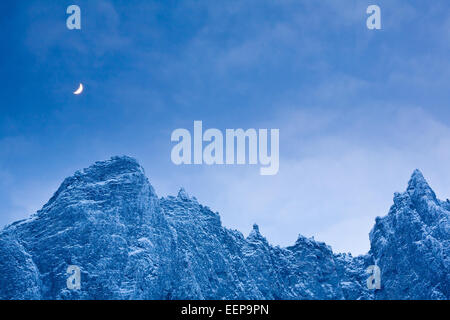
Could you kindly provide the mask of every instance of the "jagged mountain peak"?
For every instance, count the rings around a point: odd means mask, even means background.
[[[304,236],[301,234],[299,234],[295,243],[293,247],[298,247],[302,248],[309,247],[320,248],[318,247],[328,250],[329,252],[333,252],[330,246],[325,244],[324,242],[316,241],[314,237],[313,236],[308,238]]]
[[[255,223],[254,225],[253,223],[252,229],[249,234],[247,238],[247,240],[251,241],[253,239],[265,239],[261,234],[259,228],[259,226]]]
[[[431,188],[420,170],[416,169],[413,173],[408,183],[407,192],[413,199],[418,199],[424,197],[428,197],[436,201],[436,197],[434,192]]]
[[[377,218],[374,226],[370,233],[371,248],[370,254],[381,270],[382,278],[388,278],[389,282],[385,289],[375,293],[375,299],[396,299],[396,297],[405,297],[402,299],[447,299],[450,295],[450,262],[448,258],[450,251],[450,231],[448,219],[448,212],[443,202],[437,199],[435,194],[420,171],[416,169],[412,175],[406,191],[402,193],[396,193],[394,197],[394,203],[387,216]]]
[[[410,179],[410,183],[416,181],[425,181],[425,179],[421,170],[417,169],[415,169],[412,174]]]
[[[177,197],[178,198],[181,200],[187,201],[191,198],[190,197],[186,191],[183,187],[181,187],[178,192]]]
[[[68,189],[85,184],[89,184],[91,185],[95,183],[101,184],[113,180],[117,181],[129,175],[135,175],[145,177],[145,172],[144,170],[135,159],[127,156],[114,156],[108,160],[95,162],[94,164],[84,169],[75,172],[73,176],[66,178],[55,193],[54,197],[56,196],[65,190]]]
[[[114,157],[108,160],[98,162],[66,179],[47,205],[35,216],[24,222],[18,222],[0,233],[0,298],[89,299],[369,299],[399,299],[432,298],[446,299],[450,298],[449,243],[448,213],[440,200],[430,201],[434,193],[418,170],[413,173],[406,192],[396,195],[389,215],[378,219],[371,233],[371,250],[366,256],[335,255],[327,244],[300,235],[293,246],[282,248],[273,246],[260,234],[258,225],[254,224],[248,237],[222,226],[219,214],[202,205],[182,188],[176,197],[158,198],[137,161],[129,157]],[[382,270],[382,289],[374,294],[366,288],[366,268],[375,262]],[[71,291],[66,288],[66,272],[68,265],[78,265],[82,271],[82,290]],[[25,297],[23,287],[30,288]]]
[[[44,211],[46,212],[53,207],[58,202],[58,206],[81,205],[93,205],[98,206],[104,204],[120,201],[120,199],[127,199],[130,201],[139,197],[157,197],[153,188],[150,184],[146,176],[143,168],[136,159],[126,156],[114,156],[108,160],[95,162],[93,165],[75,172],[73,176],[66,178],[52,197],[44,206],[40,212]]]
[[[133,173],[145,175],[145,172],[136,159],[128,156],[115,156],[105,161],[97,161],[92,165],[76,173],[75,176],[80,177],[84,177],[101,181],[107,179],[111,177],[129,173]]]

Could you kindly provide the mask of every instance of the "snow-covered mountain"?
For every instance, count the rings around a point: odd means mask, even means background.
[[[255,224],[248,237],[222,226],[219,214],[202,205],[182,189],[176,197],[158,198],[137,160],[127,157],[115,157],[107,161],[98,162],[66,179],[46,205],[29,219],[13,223],[0,231],[0,299],[450,299],[450,226],[449,221],[450,201],[439,201],[419,171],[413,173],[406,192],[394,195],[394,204],[385,218],[378,218],[370,234],[371,248],[367,255],[355,257],[345,254],[336,254],[325,244],[300,236],[294,245],[284,248],[271,246]],[[381,290],[368,290],[366,268],[376,264],[381,270]],[[67,287],[68,265],[77,265],[81,271],[81,289],[73,290]]]

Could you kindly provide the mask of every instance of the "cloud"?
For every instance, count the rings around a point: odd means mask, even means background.
[[[8,158],[24,156],[30,153],[32,148],[35,146],[33,140],[22,135],[18,135],[16,136],[5,136],[0,138],[0,156],[1,154],[0,164]]]
[[[247,233],[253,223],[259,223],[262,232],[270,242],[285,246],[293,244],[299,233],[324,241],[339,252],[366,253],[369,248],[368,234],[376,217],[386,215],[392,203],[393,192],[405,190],[410,176],[415,168],[421,169],[439,196],[450,195],[450,172],[444,164],[450,162],[450,128],[434,118],[423,108],[415,107],[380,108],[375,112],[370,112],[368,107],[362,109],[358,114],[347,113],[348,125],[343,127],[334,125],[341,118],[333,111],[300,111],[280,115],[280,173],[272,177],[259,177],[257,167],[204,167],[200,168],[176,167],[164,184],[154,183],[156,190],[163,193],[175,193],[177,188],[183,184],[192,195],[197,196],[201,202],[220,212],[224,225]],[[190,179],[195,174],[196,180]]]
[[[271,243],[291,245],[299,233],[325,240],[337,250],[361,253],[367,249],[367,236],[375,216],[387,214],[394,191],[403,191],[412,171],[419,167],[442,198],[450,194],[450,174],[445,165],[450,160],[447,81],[450,70],[448,59],[448,18],[445,14],[446,2],[441,0],[432,6],[380,0],[384,31],[371,34],[365,27],[367,1],[232,0],[225,2],[187,0],[179,2],[143,2],[132,6],[120,1],[81,2],[83,24],[81,33],[65,29],[66,3],[54,3],[50,5],[21,4],[28,9],[15,15],[27,21],[10,20],[18,40],[10,45],[24,61],[11,92],[26,92],[18,104],[10,104],[15,114],[1,127],[8,136],[1,141],[0,176],[15,185],[1,189],[4,197],[2,208],[20,216],[44,203],[58,185],[51,182],[72,173],[73,169],[115,154],[137,155],[159,194],[175,193],[181,184],[202,202],[220,212],[225,225],[246,232],[255,221]],[[204,120],[205,126],[221,128],[280,128],[280,173],[273,177],[260,177],[257,167],[175,167],[170,161],[170,131],[191,124],[195,120]],[[81,77],[89,88],[80,100],[66,99]],[[29,90],[33,87],[43,95],[39,99]]]
[[[25,11],[28,21],[33,22],[28,24],[28,28],[24,42],[29,49],[31,53],[41,61],[52,61],[55,57],[55,51],[62,52],[58,57],[58,61],[63,60],[66,66],[71,64],[72,59],[78,62],[71,66],[74,68],[80,67],[80,55],[90,56],[90,65],[101,64],[103,57],[112,51],[117,52],[131,48],[131,40],[125,36],[121,29],[121,18],[116,9],[112,1],[100,0],[93,2],[87,2],[80,4],[81,10],[81,30],[67,30],[65,22],[68,16],[66,13],[66,5],[62,4],[55,4],[44,6],[39,3],[28,5]]]

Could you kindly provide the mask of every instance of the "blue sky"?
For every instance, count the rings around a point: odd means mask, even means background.
[[[0,226],[28,216],[45,203],[65,177],[95,161],[124,154],[136,157],[144,167],[151,182],[160,196],[175,194],[181,185],[203,203],[220,212],[224,225],[248,233],[255,221],[272,244],[291,245],[299,233],[327,242],[337,251],[363,253],[369,249],[368,234],[376,217],[387,214],[394,191],[403,191],[413,169],[420,168],[440,198],[450,196],[450,105],[450,5],[447,0],[427,1],[300,0],[154,1],[22,1],[1,2],[0,28],[2,43],[0,55],[1,84],[0,145]],[[192,128],[194,120],[202,120],[204,128],[280,128],[280,170],[277,176],[259,176],[259,166],[175,166],[170,160],[170,133],[177,128]],[[71,4],[80,5],[82,13],[82,31],[71,31],[66,28],[66,8]],[[381,6],[382,30],[372,31],[366,28],[366,8],[370,3]],[[86,91],[78,97],[72,94],[81,81]]]

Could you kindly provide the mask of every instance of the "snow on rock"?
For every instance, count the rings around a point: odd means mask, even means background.
[[[273,247],[260,232],[259,227],[255,224],[248,237],[222,226],[219,214],[202,205],[182,188],[176,197],[158,198],[138,161],[128,157],[114,157],[107,161],[98,162],[66,179],[46,205],[29,219],[13,223],[0,231],[0,299],[423,299],[449,299],[449,202],[439,201],[419,171],[415,171],[405,193],[395,195],[394,204],[386,217],[378,218],[370,234],[371,250],[366,256],[353,257],[349,254],[334,254],[326,244],[300,236],[294,245],[286,248]],[[366,268],[376,262],[382,271],[382,289],[374,291],[366,288]],[[66,285],[68,265],[78,265],[81,271],[81,290],[70,290]]]
[[[375,298],[380,299],[450,299],[450,244],[449,213],[448,208],[442,201],[438,200],[419,170],[415,170],[408,184],[407,191],[403,193],[395,193],[394,198],[394,203],[386,217],[376,219],[375,225],[370,233],[371,249],[369,253],[378,264],[381,270],[382,290],[375,291]]]

